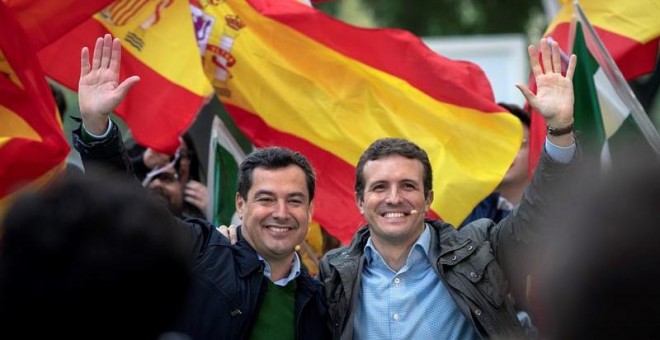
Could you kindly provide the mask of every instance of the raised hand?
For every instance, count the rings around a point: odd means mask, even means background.
[[[118,105],[125,96],[130,88],[139,81],[139,77],[132,76],[119,83],[119,74],[121,59],[121,45],[119,39],[113,39],[109,33],[103,37],[96,40],[91,66],[89,60],[89,51],[87,47],[83,47],[81,51],[81,71],[78,90],[79,102],[82,117],[86,130],[94,134],[103,134],[107,128],[108,116]]]
[[[533,108],[545,118],[548,126],[555,128],[563,128],[573,124],[573,112],[574,94],[572,80],[576,64],[576,55],[571,55],[565,77],[561,72],[561,56],[558,44],[553,41],[550,47],[546,38],[542,38],[539,44],[540,49],[533,45],[528,46],[529,61],[536,80],[537,88],[536,95],[530,91],[528,87],[522,84],[516,85]],[[564,146],[573,142],[572,135],[566,135],[561,138],[553,138],[553,142],[559,141],[558,145]],[[539,61],[539,51],[541,55],[542,66]]]

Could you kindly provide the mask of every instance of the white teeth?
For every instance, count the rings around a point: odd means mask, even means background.
[[[282,227],[278,227],[272,226],[270,227],[268,227],[272,230],[278,232],[284,232],[289,230],[289,228]]]
[[[405,215],[404,213],[396,212],[391,212],[389,213],[385,213],[383,216],[387,218],[393,218],[404,217]]]

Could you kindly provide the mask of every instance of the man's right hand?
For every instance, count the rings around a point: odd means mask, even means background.
[[[215,228],[223,235],[223,236],[229,240],[232,245],[236,243],[238,241],[237,230],[237,226],[235,225],[230,225],[228,228],[226,225],[222,225]]]
[[[121,60],[121,45],[119,39],[113,39],[109,33],[102,38],[98,38],[96,42],[93,55],[92,64],[89,63],[89,51],[87,47],[83,47],[81,53],[81,72],[78,92],[80,108],[83,122],[87,131],[96,135],[101,135],[106,131],[108,124],[108,116],[118,105],[125,96],[130,88],[140,80],[139,76],[132,76],[119,83],[119,72]]]

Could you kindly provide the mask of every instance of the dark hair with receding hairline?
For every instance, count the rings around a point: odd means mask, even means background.
[[[405,139],[399,138],[390,138],[379,139],[372,143],[362,155],[358,162],[356,171],[355,188],[356,195],[359,201],[362,202],[365,188],[364,171],[364,167],[367,162],[372,160],[376,160],[394,155],[399,155],[409,159],[414,159],[418,160],[422,163],[424,171],[423,177],[424,192],[424,196],[428,198],[428,194],[432,189],[432,168],[427,153],[417,145]]]
[[[248,155],[242,162],[239,167],[237,191],[244,200],[247,200],[248,192],[252,185],[252,175],[255,168],[262,168],[270,170],[284,168],[290,165],[295,165],[302,169],[305,174],[307,187],[309,195],[310,202],[313,200],[315,191],[315,171],[305,156],[298,152],[282,147],[266,147],[268,148],[259,149]]]

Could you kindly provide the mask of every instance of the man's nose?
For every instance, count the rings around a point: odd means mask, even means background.
[[[402,199],[398,188],[396,187],[392,187],[388,192],[387,199],[386,197],[386,202],[392,204],[396,204],[401,203]]]
[[[287,203],[287,202],[283,200],[278,200],[275,205],[273,215],[276,218],[282,218],[280,219],[287,218],[289,215]]]

